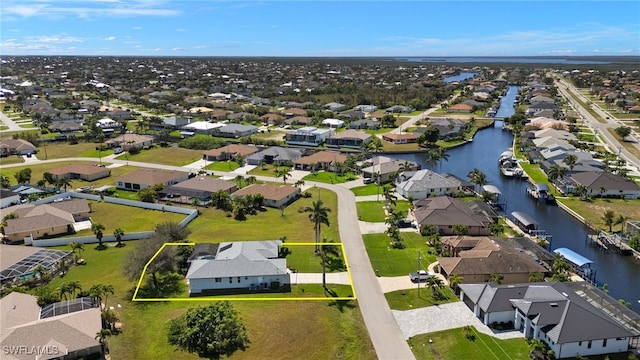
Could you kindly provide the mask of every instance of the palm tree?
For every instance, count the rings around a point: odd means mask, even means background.
[[[533,272],[529,273],[528,281],[531,282],[540,282],[544,280],[543,274],[539,272]]]
[[[256,183],[257,179],[256,176],[251,175],[253,176],[248,176],[245,180],[246,185],[250,185]]]
[[[586,198],[588,188],[585,185],[579,184],[575,187],[574,191],[575,195],[577,195],[582,199]]]
[[[467,176],[470,180],[473,183],[477,185],[480,189],[485,185],[489,183],[489,182],[486,177],[486,174],[477,168],[475,168],[467,174]]]
[[[489,277],[489,282],[494,282],[498,284],[502,284],[501,283],[504,278],[505,277],[501,274],[497,273],[491,273]]]
[[[300,187],[304,186],[305,182],[304,180],[299,180],[295,182],[294,186],[299,187]]]
[[[608,226],[609,230],[609,232],[612,232],[612,227],[615,221],[615,213],[611,210],[610,210],[605,211],[605,212],[601,218],[606,226]]]
[[[291,168],[287,167],[282,167],[284,168],[276,168],[275,172],[276,178],[278,178],[282,177],[283,181],[283,182],[286,186],[286,180],[291,177]]]
[[[383,187],[383,196],[386,200],[387,204],[386,203],[387,208],[392,205],[395,206],[397,197],[394,193],[394,189],[392,188],[390,184],[385,184]]]
[[[615,218],[613,226],[614,225],[621,225],[620,231],[623,232],[624,230],[624,224],[626,219],[624,215],[620,214]]]
[[[234,179],[234,181],[239,189],[243,187],[243,183],[246,183],[244,176],[241,175],[237,175]]]
[[[451,273],[453,274],[449,275],[448,282],[449,280],[449,285],[457,294],[458,289],[458,285],[462,283],[463,279],[464,280],[462,276],[456,273]]]
[[[447,149],[443,147],[439,146],[430,151],[429,153],[429,157],[433,159],[434,163],[437,162],[439,166],[439,173],[441,170],[442,161],[448,161],[449,155],[446,151]]]
[[[108,329],[102,329],[96,333],[95,339],[98,340],[101,345],[102,349],[102,353],[104,353],[107,342],[107,338],[112,335],[111,331]]]
[[[371,141],[372,145],[372,150],[376,153],[381,153],[384,148],[384,146],[381,140],[377,137],[373,137],[373,140]]]
[[[468,226],[461,224],[455,224],[452,226],[452,230],[453,234],[458,235],[465,235],[467,234],[469,229]]]
[[[67,187],[72,185],[72,180],[69,178],[65,177],[61,177],[56,180],[56,186],[59,190],[59,188],[64,187],[64,191],[66,192],[67,191]]]
[[[91,227],[91,230],[95,235],[99,243],[99,247],[101,248],[103,247],[102,240],[103,236],[103,232],[105,229],[104,225],[103,225],[99,223],[93,223]]]
[[[309,213],[309,220],[314,223],[315,238],[316,246],[315,251],[318,255],[320,250],[319,244],[320,240],[321,228],[322,223],[323,225],[330,226],[328,214],[332,209],[323,206],[323,201],[319,199],[312,202],[312,205],[304,208],[303,211]]]
[[[432,298],[436,299],[440,298],[441,294],[441,289],[444,288],[444,283],[439,277],[435,276],[431,276],[427,278],[427,284],[426,286],[431,290]]]
[[[123,237],[125,233],[124,232],[121,228],[116,228],[113,233],[113,234],[117,241],[116,247],[122,247],[122,237]]]
[[[79,281],[72,281],[68,283],[66,287],[68,292],[70,296],[70,298],[74,298],[76,294],[76,291],[80,292],[82,291],[82,287]]]
[[[5,175],[0,175],[0,187],[3,188],[9,188],[10,186],[10,178]]]
[[[569,168],[570,171],[572,171],[575,166],[575,165],[579,164],[578,161],[578,157],[574,154],[569,154],[562,160]]]
[[[556,252],[554,259],[554,261],[552,265],[552,269],[555,273],[560,274],[562,274],[567,272],[572,268],[569,264],[561,254],[557,253]]]
[[[554,164],[548,169],[547,174],[548,180],[552,183],[554,183],[557,179],[561,178],[565,175],[567,168],[561,166],[557,164]]]
[[[363,160],[367,160],[374,148],[373,141],[365,141],[367,142],[363,142],[360,148],[362,157]]]

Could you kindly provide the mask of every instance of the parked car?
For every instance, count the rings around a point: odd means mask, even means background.
[[[117,147],[112,150],[115,152],[113,153],[117,155],[118,154],[124,153],[122,152],[124,151],[122,147]]]
[[[416,283],[418,282],[422,282],[426,281],[431,277],[435,276],[435,274],[424,270],[418,270],[420,271],[410,273],[409,275],[412,282]]]
[[[366,177],[364,178],[363,179],[363,183],[366,184],[370,184],[374,182],[372,178]]]

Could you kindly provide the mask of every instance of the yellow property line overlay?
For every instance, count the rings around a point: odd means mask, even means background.
[[[348,300],[356,300],[355,290],[349,264],[344,249],[344,245],[341,243],[326,242],[317,244],[321,246],[328,245],[340,246],[343,259],[346,267],[352,294],[350,297],[269,297],[251,298],[215,296],[203,296],[183,298],[136,298],[148,267],[166,246],[193,246],[197,243],[164,243],[163,245],[145,265],[136,286],[133,296],[131,300],[137,302],[151,302],[184,301],[210,301],[214,300],[245,301],[272,301],[276,300],[281,301],[325,301]],[[286,243],[282,246],[316,246],[315,242],[311,243]]]

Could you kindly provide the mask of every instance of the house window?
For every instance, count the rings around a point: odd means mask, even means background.
[[[241,281],[241,277],[237,277],[237,282],[240,283]]]
[[[579,341],[578,345],[579,347],[582,346],[582,341]]]
[[[604,339],[603,342],[602,346],[605,347],[607,346],[607,339]]]
[[[248,278],[249,277],[245,276],[245,280],[248,280]]]
[[[232,283],[232,277],[229,277],[229,283]]]
[[[587,346],[587,347],[589,350],[592,346],[592,340],[589,340]]]
[[[218,283],[220,283],[222,281],[221,278],[215,278],[215,282]]]

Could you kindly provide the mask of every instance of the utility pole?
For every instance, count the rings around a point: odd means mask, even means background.
[[[421,263],[422,259],[421,256],[421,252],[422,251],[418,250],[418,266],[417,271],[418,275],[417,282],[418,298],[420,298],[420,283],[421,281],[419,272],[420,272],[421,267]]]

